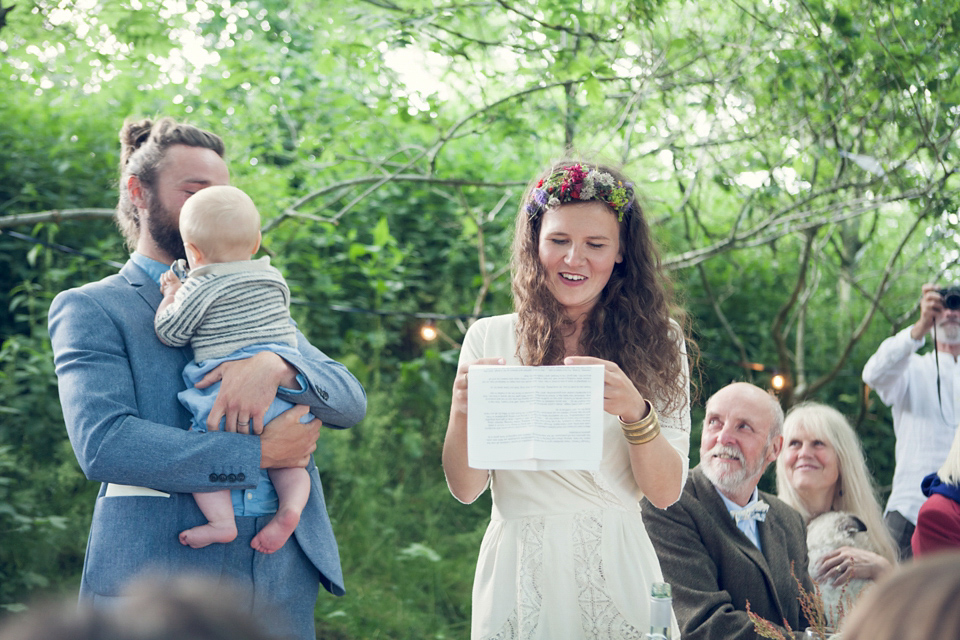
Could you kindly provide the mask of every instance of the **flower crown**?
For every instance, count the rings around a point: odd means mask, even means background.
[[[580,163],[555,171],[550,176],[540,180],[532,191],[529,201],[526,206],[526,212],[532,219],[548,208],[553,208],[572,201],[601,201],[611,207],[621,223],[626,213],[630,211],[633,194],[632,185],[616,180],[610,173],[593,168],[584,168]]]

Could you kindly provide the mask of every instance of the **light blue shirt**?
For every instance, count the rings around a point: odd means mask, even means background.
[[[265,470],[261,469],[259,482],[255,488],[244,490],[231,490],[235,516],[255,516],[270,515],[276,512],[278,507],[278,498],[275,490]],[[170,267],[164,263],[151,259],[135,251],[130,257],[135,264],[142,269],[159,285],[161,277]],[[279,389],[290,396],[306,391],[306,381],[304,376],[298,372],[296,379],[300,388],[295,390],[282,387]]]
[[[162,276],[171,266],[147,257],[137,252],[132,252],[130,258],[136,265],[146,272],[149,277],[159,285]]]
[[[758,535],[757,521],[753,519],[747,519],[736,523],[737,527],[745,534],[756,547],[762,551],[762,547]],[[730,500],[718,490],[718,494],[723,501],[728,511],[731,512],[731,518],[733,518],[732,513],[751,506],[758,500],[758,490],[755,488],[751,497],[747,504],[742,507]]]

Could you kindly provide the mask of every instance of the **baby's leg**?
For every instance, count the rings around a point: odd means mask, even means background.
[[[304,467],[268,469],[269,477],[278,495],[279,507],[275,516],[251,541],[252,548],[263,553],[272,553],[280,549],[297,527],[302,512],[309,498],[311,488],[309,475]]]
[[[225,543],[233,541],[238,536],[230,490],[211,492],[199,492],[193,494],[198,506],[207,519],[209,523],[180,532],[179,539],[182,544],[195,548],[201,548],[214,543]]]

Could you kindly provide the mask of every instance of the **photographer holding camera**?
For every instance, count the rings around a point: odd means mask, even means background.
[[[899,547],[901,560],[911,557],[911,539],[920,507],[926,499],[919,486],[925,476],[936,471],[943,463],[950,448],[960,415],[960,287],[941,288],[933,284],[923,284],[920,305],[920,317],[915,324],[884,340],[864,367],[862,377],[866,384],[876,390],[882,401],[892,409],[896,441],[894,478],[884,517],[887,526]],[[916,353],[924,344],[926,335],[932,332],[935,349],[922,355]]]

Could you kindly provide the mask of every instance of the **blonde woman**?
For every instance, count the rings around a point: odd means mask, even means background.
[[[870,546],[879,552],[845,546],[827,554],[819,565],[810,567],[811,577],[817,582],[840,586],[854,579],[875,580],[893,567],[897,561],[897,554],[893,540],[884,525],[873,482],[869,474],[858,437],[844,416],[833,407],[811,402],[797,405],[788,413],[784,425],[784,445],[776,464],[778,497],[799,511],[807,522],[829,511],[844,511],[857,516],[866,526],[866,535]]]

